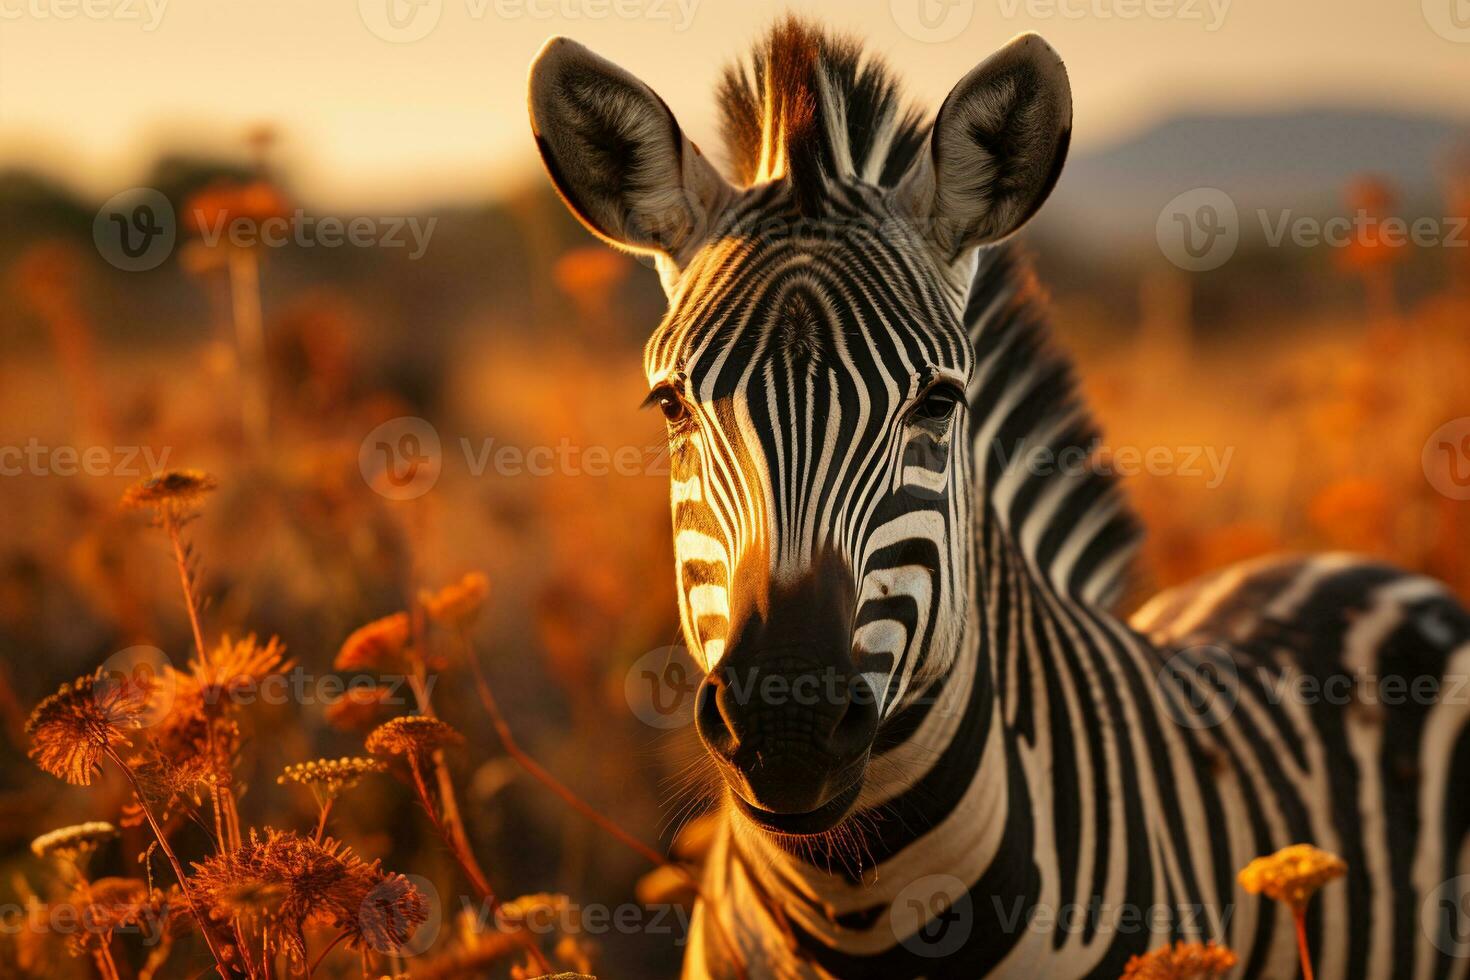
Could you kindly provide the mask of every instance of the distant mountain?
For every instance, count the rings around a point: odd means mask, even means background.
[[[1310,108],[1280,114],[1190,115],[1173,118],[1121,143],[1072,156],[1053,197],[1038,222],[1037,233],[1119,242],[1152,235],[1160,209],[1175,196],[1195,187],[1215,187],[1228,192],[1241,208],[1290,208],[1301,214],[1340,210],[1344,183],[1365,172],[1384,176],[1399,190],[1406,210],[1438,204],[1440,172],[1452,151],[1470,149],[1470,119],[1344,108]]]

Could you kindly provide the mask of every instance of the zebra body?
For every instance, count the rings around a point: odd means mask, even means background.
[[[1470,937],[1424,911],[1466,899],[1446,883],[1469,871],[1470,691],[1470,617],[1438,583],[1340,555],[1256,563],[1162,594],[1126,624],[1108,610],[1125,583],[1135,527],[1111,479],[1089,464],[1097,432],[1079,402],[1068,361],[1050,346],[1034,283],[1004,239],[1039,207],[1057,177],[1070,135],[1071,101],[1062,62],[1038,37],[1020,37],[966,75],[929,125],[902,107],[888,75],[851,44],[788,21],[722,87],[734,185],[715,171],[646,85],[571,41],[550,41],[531,72],[531,113],[542,155],[563,199],[596,234],[657,261],[671,307],[645,349],[651,401],[668,417],[678,593],[685,637],[706,672],[696,715],[725,811],[685,957],[687,977],[734,976],[724,937],[733,937],[752,977],[1117,977],[1129,957],[1175,939],[1221,940],[1239,953],[1242,976],[1292,976],[1296,941],[1285,910],[1241,892],[1234,875],[1251,858],[1303,840],[1343,855],[1349,877],[1323,891],[1307,922],[1321,977],[1466,977]]]

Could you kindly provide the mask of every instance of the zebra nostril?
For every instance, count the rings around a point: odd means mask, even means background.
[[[725,685],[719,674],[713,673],[701,683],[697,694],[695,713],[697,730],[710,750],[726,758],[731,757],[739,746],[735,732],[726,715],[720,694]]]
[[[830,736],[831,748],[840,756],[859,754],[868,750],[876,736],[879,713],[875,695],[865,678],[859,675],[852,678],[849,688],[848,701]]]

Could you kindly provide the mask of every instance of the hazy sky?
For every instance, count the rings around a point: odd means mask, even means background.
[[[0,0],[0,163],[41,161],[81,188],[102,197],[134,185],[159,146],[220,147],[235,144],[250,123],[273,121],[283,133],[283,151],[310,202],[319,206],[413,205],[489,192],[532,173],[534,162],[523,101],[526,65],[548,35],[567,33],[635,72],[660,92],[698,143],[715,149],[711,89],[718,70],[780,12],[789,8],[861,34],[897,67],[912,94],[932,108],[967,70],[1014,33],[1036,29],[1054,43],[1068,63],[1075,95],[1077,146],[1114,140],[1175,111],[1198,108],[1269,108],[1321,102],[1463,112],[1470,87],[1470,0],[742,0]]]

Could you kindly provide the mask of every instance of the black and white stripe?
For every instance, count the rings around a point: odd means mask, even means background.
[[[1257,562],[1160,595],[1126,623],[1109,610],[1125,586],[1136,527],[1113,482],[1095,467],[1048,465],[1068,454],[1084,461],[1096,437],[1065,357],[1051,346],[1036,286],[1004,238],[1035,211],[1057,178],[1070,130],[1071,99],[1059,58],[1037,38],[1018,38],[962,80],[929,127],[903,108],[890,76],[856,47],[794,21],[779,26],[721,89],[733,183],[718,175],[646,86],[571,42],[550,43],[532,73],[532,117],[548,168],[567,202],[598,235],[657,258],[671,305],[644,354],[650,386],[680,408],[670,425],[674,543],[684,635],[707,670],[719,668],[732,633],[797,582],[851,591],[851,663],[880,697],[881,720],[853,811],[833,830],[801,837],[774,833],[729,807],[709,863],[684,972],[691,978],[732,975],[707,918],[718,915],[758,977],[1117,977],[1130,956],[1177,938],[1219,939],[1241,954],[1241,976],[1294,976],[1296,944],[1284,910],[1240,891],[1235,873],[1254,857],[1303,840],[1343,855],[1350,873],[1315,902],[1308,924],[1321,978],[1463,978],[1470,974],[1470,937],[1435,934],[1420,917],[1442,882],[1470,872],[1470,615],[1438,583],[1344,555]],[[1434,683],[1438,696],[1372,704],[1368,679]],[[924,412],[926,393],[948,383],[963,389],[965,404],[952,414]],[[1336,682],[1354,693],[1343,699],[1321,695]]]

